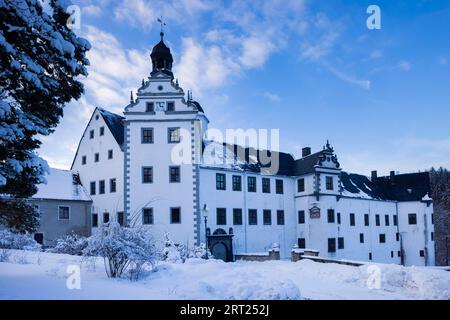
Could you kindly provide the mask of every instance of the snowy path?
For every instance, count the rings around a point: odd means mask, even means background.
[[[157,267],[157,271],[148,273],[145,278],[137,282],[131,282],[126,279],[108,279],[104,272],[102,259],[98,259],[94,267],[93,263],[81,262],[81,257],[47,253],[25,252],[27,264],[17,263],[25,257],[23,252],[11,250],[10,262],[0,263],[0,299],[296,299],[300,298],[315,299],[450,299],[450,272],[440,270],[411,267],[407,268],[393,265],[378,265],[381,272],[381,289],[368,289],[366,282],[370,274],[366,266],[360,267],[316,263],[311,261],[292,262],[286,261],[225,263],[214,259],[209,261],[193,259],[183,264],[162,263]],[[81,264],[81,290],[66,289],[67,265]]]

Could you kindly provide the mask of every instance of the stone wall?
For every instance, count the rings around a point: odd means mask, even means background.
[[[238,261],[238,260],[245,261],[261,261],[280,260],[280,254],[279,250],[274,249],[270,249],[267,254],[239,254],[235,255],[235,260]]]

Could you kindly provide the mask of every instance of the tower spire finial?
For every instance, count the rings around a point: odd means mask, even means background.
[[[163,31],[163,26],[166,26],[166,23],[164,22],[163,21],[162,15],[161,17],[156,20],[160,23],[161,30],[160,28],[160,31],[161,41],[163,41],[164,32]]]
[[[134,103],[133,91],[131,91],[130,94],[130,103]]]

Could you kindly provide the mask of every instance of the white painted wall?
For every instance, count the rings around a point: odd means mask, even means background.
[[[126,178],[127,188],[126,211],[131,223],[142,224],[142,211],[144,207],[153,208],[154,224],[146,226],[152,229],[156,238],[160,241],[167,231],[170,235],[171,240],[191,246],[197,243],[197,215],[195,166],[192,161],[192,138],[201,139],[200,133],[195,134],[194,125],[203,118],[184,102],[184,94],[181,89],[175,87],[170,78],[162,76],[149,78],[149,82],[139,90],[137,102],[126,108],[126,129],[125,134],[126,144]],[[181,143],[168,143],[168,128],[179,127],[187,135],[183,135]],[[179,165],[181,170],[181,183],[169,183],[169,168],[173,165]],[[143,144],[141,140],[141,128],[153,128],[154,142],[149,144]],[[142,183],[142,166],[153,166],[153,183]],[[181,211],[181,223],[174,224],[170,222],[170,207],[179,207]],[[187,156],[187,160],[181,164],[172,157],[173,149],[185,146],[183,155]],[[158,102],[174,101],[175,105],[175,112],[168,112],[164,109],[158,110]],[[155,113],[145,112],[146,102],[155,102]]]
[[[425,202],[401,202],[398,204],[399,210],[399,228],[402,239],[402,241],[406,265],[415,265],[419,266],[435,264],[435,252],[434,241],[431,240],[431,232],[434,232],[434,226],[432,223],[432,219],[433,207],[431,203],[428,207]],[[410,225],[408,222],[408,214],[415,213],[417,217],[417,225]],[[420,250],[424,250],[424,257],[420,257]]]
[[[252,173],[246,173],[236,170],[230,170],[201,167],[200,172],[200,203],[202,208],[205,203],[209,210],[207,225],[212,234],[216,229],[222,228],[229,234],[229,228],[233,228],[233,249],[235,254],[250,252],[267,252],[271,247],[273,243],[278,243],[280,247],[280,254],[282,258],[289,258],[293,246],[296,242],[295,234],[296,220],[293,197],[295,180],[290,177],[274,176],[264,176]],[[216,208],[226,208],[227,220],[227,225],[217,225]],[[226,175],[226,190],[216,190],[216,173],[222,173]],[[233,225],[233,208],[242,209],[243,225]],[[257,187],[257,193],[247,192],[247,176],[256,177]],[[234,174],[242,177],[242,191],[232,191],[232,178]],[[248,209],[256,209],[258,218],[257,225],[248,225]],[[272,216],[272,225],[263,225],[263,209],[270,209]],[[270,179],[271,193],[262,193],[262,177]],[[275,189],[276,179],[283,179],[284,194],[276,194]],[[277,225],[277,210],[284,210],[285,220],[284,225]],[[201,236],[201,241],[205,243],[205,227],[202,219]]]
[[[98,214],[99,225],[101,225],[103,218],[103,213],[108,212],[111,220],[117,219],[117,212],[123,211],[123,153],[100,113],[97,108],[93,114],[81,139],[78,150],[73,163],[72,170],[79,172],[82,183],[87,192],[90,193],[90,182],[96,181],[96,194],[91,196],[93,203],[92,212]],[[116,193],[110,193],[110,179],[116,178]],[[105,180],[105,194],[99,194],[99,180]],[[108,159],[108,150],[113,150],[113,159]],[[99,162],[94,162],[94,157],[95,153],[99,153]],[[87,160],[86,164],[82,166],[82,156],[86,156]],[[100,137],[100,127],[104,127],[104,135]],[[94,129],[94,138],[90,140],[90,131]]]

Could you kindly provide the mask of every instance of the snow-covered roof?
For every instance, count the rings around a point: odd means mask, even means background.
[[[87,192],[81,184],[78,175],[74,172],[69,170],[65,170],[50,168],[50,174],[45,175],[45,179],[47,180],[47,184],[41,184],[37,185],[38,191],[32,198],[37,199],[49,199],[70,200],[91,201],[91,199]]]

